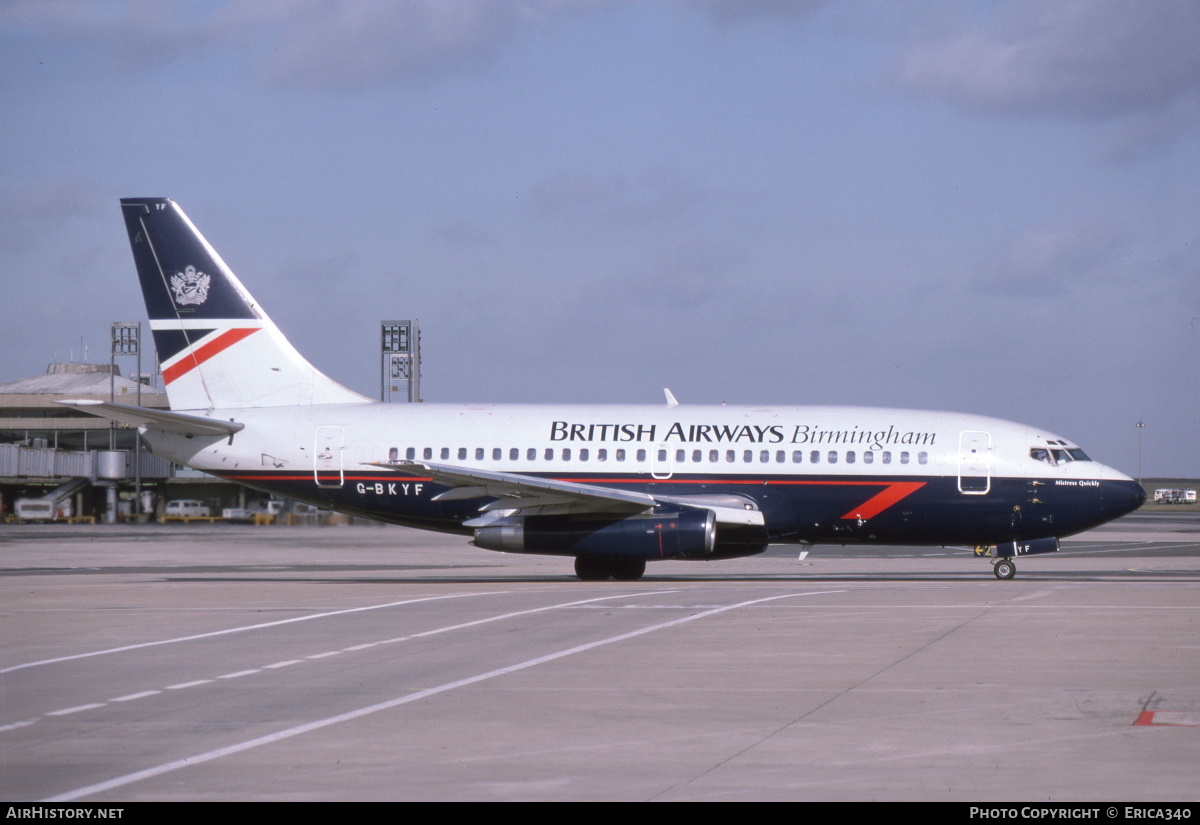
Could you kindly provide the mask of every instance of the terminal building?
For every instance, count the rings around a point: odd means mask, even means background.
[[[65,399],[109,400],[156,409],[168,409],[167,394],[144,383],[120,376],[116,365],[80,363],[51,363],[45,374],[0,384],[0,516],[6,519],[43,520],[82,517],[110,520],[139,513],[153,513],[163,484],[173,475],[173,464],[146,452],[135,429],[113,425],[108,421],[56,403]],[[17,511],[18,501],[24,504],[22,514]]]
[[[241,512],[265,512],[304,515],[306,511],[302,506],[269,501],[262,493],[174,464],[147,451],[136,428],[114,423],[57,402],[80,398],[169,411],[167,393],[155,386],[154,374],[133,373],[131,378],[122,377],[117,357],[135,357],[140,370],[140,324],[115,322],[112,327],[112,358],[109,364],[81,363],[51,363],[44,374],[0,384],[0,523],[15,521],[54,521],[81,519],[112,523],[129,520],[144,521],[163,517],[167,501],[182,500],[201,502],[216,517],[228,508]],[[381,401],[420,401],[420,333],[417,320],[381,321]]]
[[[150,384],[151,376],[123,377],[117,364],[54,363],[41,375],[0,384],[0,521],[57,521],[82,518],[103,522],[150,520],[161,516],[168,499],[196,499],[207,503],[218,516],[224,507],[246,507],[248,498],[263,497],[236,485],[178,466],[147,451],[136,430],[55,402],[68,399],[100,400],[163,410],[169,409],[166,393]]]

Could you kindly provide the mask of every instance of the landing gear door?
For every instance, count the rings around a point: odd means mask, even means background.
[[[342,427],[324,426],[316,428],[314,443],[314,479],[317,486],[324,488],[341,488],[344,483],[343,461],[344,431]]]
[[[990,476],[992,461],[992,448],[990,434],[982,431],[964,431],[960,433],[958,464],[958,490],[965,495],[986,495],[990,490]]]

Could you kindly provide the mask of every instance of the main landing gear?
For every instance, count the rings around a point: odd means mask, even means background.
[[[607,581],[610,577],[618,581],[637,581],[643,576],[646,564],[645,560],[632,558],[612,558],[593,556],[580,556],[575,558],[575,573],[582,581]]]

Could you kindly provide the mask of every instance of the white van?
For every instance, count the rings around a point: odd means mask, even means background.
[[[165,516],[170,517],[208,517],[211,515],[209,506],[197,500],[174,500],[167,503],[165,510]]]

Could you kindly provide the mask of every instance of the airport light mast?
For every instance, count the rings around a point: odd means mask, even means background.
[[[381,321],[381,401],[386,403],[403,400],[410,402],[420,402],[420,376],[421,372],[420,335],[418,320],[404,320]]]

